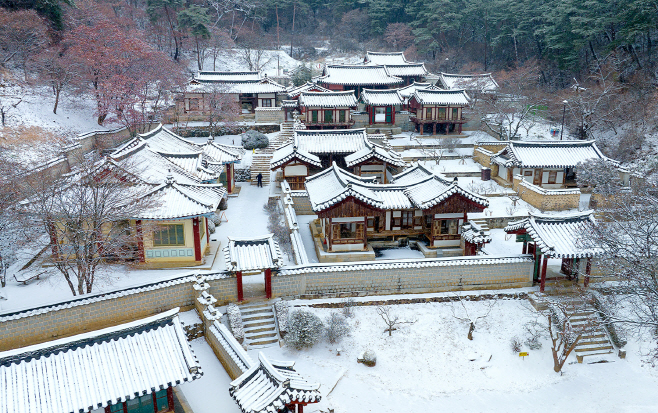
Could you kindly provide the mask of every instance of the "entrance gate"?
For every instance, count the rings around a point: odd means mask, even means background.
[[[227,270],[236,276],[238,301],[242,301],[246,298],[272,298],[271,285],[272,270],[280,268],[282,264],[281,250],[271,234],[256,238],[229,238],[229,243],[224,249]],[[264,284],[260,284],[260,275],[264,272]]]

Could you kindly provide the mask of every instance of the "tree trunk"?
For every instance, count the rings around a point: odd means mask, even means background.
[[[61,89],[57,88],[55,90],[55,102],[53,110],[53,112],[55,115],[58,107],[59,98],[60,94],[60,90]]]
[[[472,341],[473,339],[473,331],[475,330],[475,326],[473,322],[470,322],[470,324],[468,334],[468,339]]]

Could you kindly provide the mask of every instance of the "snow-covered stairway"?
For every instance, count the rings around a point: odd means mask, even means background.
[[[474,223],[483,231],[488,234],[490,233],[490,228],[489,228],[487,220],[482,218],[480,219],[470,219],[469,221],[473,222]]]
[[[260,301],[253,303],[245,304],[239,306],[242,317],[244,331],[245,343],[252,348],[268,347],[278,342],[278,333],[276,327],[272,305],[273,301]]]
[[[292,139],[293,135],[293,124],[289,122],[285,122],[280,125],[280,132],[270,141],[270,145],[266,148],[261,149],[257,149],[253,155],[251,169],[251,185],[257,185],[257,177],[260,172],[263,176],[263,185],[269,185],[270,181],[270,162],[272,158],[272,154],[279,148]]]
[[[596,310],[591,305],[585,305],[570,315],[569,320],[573,328],[576,333],[582,333],[581,338],[575,348],[574,351],[577,356],[597,356],[611,354],[614,348]]]

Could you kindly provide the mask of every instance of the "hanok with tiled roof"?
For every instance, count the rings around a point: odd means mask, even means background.
[[[334,161],[345,168],[350,168],[355,174],[379,178],[379,182],[387,182],[389,175],[406,164],[398,153],[370,141],[364,129],[350,129],[346,130],[320,131],[295,130],[293,142],[278,149],[273,155],[270,166],[272,170],[282,169],[285,179],[293,190],[303,190],[306,178],[320,171],[324,167],[329,167]]]
[[[358,103],[353,91],[328,92],[301,92],[298,99],[301,114],[300,119],[308,129],[339,129],[348,128],[355,123],[351,118],[350,111],[356,109]]]
[[[590,160],[597,159],[604,159],[609,160],[616,165],[620,164],[608,158],[601,152],[594,141],[510,141],[505,148],[489,157],[492,169],[492,177],[503,184],[512,184],[514,176],[520,175],[525,180],[537,186],[549,189],[556,189],[576,186],[576,178],[575,167],[580,163],[585,163]],[[628,182],[628,173],[620,168],[620,173],[624,182]]]
[[[429,73],[423,63],[411,62],[407,61],[403,52],[375,52],[367,51],[366,56],[364,59],[364,64],[369,65],[381,65],[386,67],[390,75],[399,77],[404,79],[404,84],[407,85],[421,80]]]
[[[242,278],[244,273],[255,273],[264,272],[265,280],[265,295],[267,299],[271,298],[271,284],[272,270],[280,268],[283,264],[283,259],[279,245],[272,234],[268,234],[260,237],[244,238],[229,237],[228,245],[223,249],[226,266],[226,270],[235,275],[237,283],[237,289],[238,301],[242,301],[244,297]]]
[[[475,94],[480,93],[492,93],[496,91],[499,86],[490,73],[472,75],[440,73],[437,80],[436,85],[448,90],[466,90],[467,92]]]
[[[157,265],[167,262],[177,262],[195,265],[203,263],[203,256],[209,251],[210,245],[209,219],[218,208],[220,203],[226,196],[226,191],[221,184],[200,185],[178,184],[170,174],[164,183],[148,190],[137,201],[146,206],[130,219],[132,228],[136,228],[138,243],[138,260],[146,265]]]
[[[134,411],[135,406],[154,412],[174,412],[173,387],[200,378],[203,373],[199,364],[190,347],[178,317],[178,308],[167,312],[136,321],[0,353],[0,412],[44,413],[76,413],[102,409],[107,413]]]
[[[447,134],[454,132],[461,134],[462,130],[462,126],[466,121],[463,117],[463,109],[468,106],[469,99],[466,93],[462,90],[440,90],[432,88],[427,88],[423,89],[416,89],[411,96],[408,104],[410,109],[414,114],[409,118],[416,126],[416,128],[422,136],[426,131],[436,136],[437,132]]]
[[[216,93],[233,95],[242,112],[254,113],[256,107],[275,107],[277,101],[287,96],[286,87],[265,76],[261,76],[258,72],[239,72],[201,71],[195,76],[182,94],[176,98],[176,104],[177,112],[186,118],[191,120],[195,117],[201,118],[207,115],[213,99],[212,95]]]
[[[388,71],[385,66],[377,65],[326,65],[323,71],[323,75],[315,79],[317,83],[330,90],[355,90],[357,97],[363,88],[373,89],[386,89],[404,84],[404,79],[391,75]]]
[[[401,237],[414,237],[427,240],[430,248],[443,247],[459,247],[461,236],[461,224],[467,221],[467,212],[481,212],[488,207],[488,200],[460,187],[456,180],[450,180],[415,166],[413,173],[404,171],[399,184],[394,175],[392,184],[379,184],[341,169],[334,163],[332,167],[307,179],[306,188],[313,211],[317,214],[321,222],[323,241],[329,252],[346,251],[360,251],[368,249],[368,239],[385,239]]]
[[[554,215],[532,214],[527,218],[514,222],[510,222],[505,228],[505,232],[516,235],[517,242],[523,242],[523,253],[533,254],[536,258],[535,275],[535,281],[540,280],[540,291],[544,291],[547,274],[548,259],[562,259],[561,272],[570,279],[576,279],[584,273],[584,285],[588,286],[592,265],[592,259],[598,257],[603,251],[591,242],[596,221],[591,210],[577,213],[561,215]],[[583,270],[581,259],[585,259],[585,269]]]
[[[259,352],[258,362],[234,381],[230,383],[229,392],[236,402],[243,413],[271,413],[294,412],[303,413],[303,407],[309,404],[317,403],[321,400],[320,385],[316,383],[310,383],[294,370],[294,362],[287,362],[268,360],[263,353]]]
[[[383,90],[364,89],[361,93],[360,101],[365,104],[365,110],[368,114],[369,124],[374,125],[390,126],[395,124],[395,112],[400,110],[404,103],[404,101],[397,89]]]
[[[302,85],[290,87],[288,89],[287,95],[288,99],[293,100],[297,100],[302,92],[330,92],[332,91],[319,85],[311,82],[307,82]]]

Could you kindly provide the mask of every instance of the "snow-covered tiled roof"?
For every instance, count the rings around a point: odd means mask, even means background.
[[[306,82],[305,84],[298,86],[288,87],[288,95],[289,99],[297,99],[302,92],[307,92],[311,91],[316,92],[331,92],[331,90],[325,88],[317,84],[310,82]]]
[[[164,158],[199,178],[201,181],[209,181],[216,180],[220,174],[216,171],[208,168],[204,166],[203,154],[200,152],[196,154],[172,154],[160,153]]]
[[[157,152],[166,153],[197,153],[201,151],[200,147],[194,143],[174,133],[161,124],[149,132],[143,134],[139,134],[138,137],[147,142],[150,148]]]
[[[323,84],[345,85],[352,86],[389,85],[400,84],[404,82],[402,78],[390,75],[385,66],[376,65],[327,65],[324,70],[324,75],[317,78],[317,82]]]
[[[341,108],[339,107],[347,108],[356,107],[358,103],[353,91],[322,92],[301,92],[299,96],[299,106],[303,107]]]
[[[461,234],[463,239],[467,242],[475,244],[480,244],[492,242],[492,238],[489,231],[485,230],[476,223],[477,222],[469,221],[463,225]]]
[[[154,188],[139,198],[139,202],[144,203],[145,207],[139,211],[138,216],[131,217],[137,219],[163,220],[172,219],[179,219],[212,214],[217,209],[222,198],[226,197],[226,191],[221,184],[205,185],[188,185],[175,183],[173,178],[165,183]]]
[[[394,76],[403,77],[408,76],[421,77],[425,76],[428,72],[423,63],[408,63],[410,64],[398,65],[385,65],[390,75]]]
[[[353,153],[366,147],[367,135],[365,129],[345,129],[343,130],[295,130],[294,135],[294,144],[300,150],[314,154],[336,154],[340,153],[347,154]]]
[[[414,163],[408,168],[392,177],[392,182],[401,185],[406,185],[419,182],[430,176],[434,175],[434,173],[426,168],[422,165],[419,162]]]
[[[393,89],[387,90],[383,90],[363,89],[360,96],[361,101],[366,105],[375,106],[401,105],[404,103],[402,98],[397,90]]]
[[[294,370],[294,362],[269,361],[263,353],[259,352],[258,362],[229,385],[229,392],[236,402],[243,413],[277,413],[283,410],[286,405],[294,403],[317,403],[322,399],[319,390],[320,384],[310,383]]]
[[[299,102],[296,100],[283,100],[281,103],[281,107],[286,108],[296,108],[299,106]]]
[[[345,162],[348,167],[352,167],[374,158],[393,166],[400,167],[405,166],[406,162],[403,160],[402,155],[397,152],[388,150],[367,140],[366,147],[345,157]]]
[[[415,91],[421,89],[425,89],[431,86],[431,83],[427,82],[415,82],[411,84],[397,89],[398,92],[403,99],[408,99],[413,95]]]
[[[212,159],[206,159],[210,163],[224,164],[233,163],[238,163],[242,158],[244,149],[241,147],[222,144],[214,141],[208,141],[207,143],[201,146],[204,153]]]
[[[332,166],[324,171],[306,179],[305,183],[311,205],[314,211],[319,212],[327,209],[349,197],[353,197],[377,209],[428,209],[438,204],[453,195],[458,194],[470,200],[482,209],[486,208],[489,203],[487,199],[464,189],[459,186],[456,181],[450,181],[437,175],[431,175],[417,181],[404,184],[395,183],[391,184],[378,184],[340,169],[334,161]]]
[[[462,90],[442,90],[425,88],[425,89],[416,89],[410,99],[414,99],[422,105],[443,105],[466,106],[468,105],[469,101],[468,95]]]
[[[504,230],[509,233],[517,233],[524,230],[537,245],[542,253],[552,258],[573,258],[594,257],[600,255],[604,250],[584,245],[583,240],[590,239],[592,229],[596,222],[592,211],[586,211],[558,216],[531,213],[529,218],[509,223]]]
[[[248,81],[257,81],[262,79],[258,71],[253,71],[240,72],[234,71],[199,71],[194,78],[194,81],[201,82],[225,82]]]
[[[317,167],[321,167],[321,160],[315,155],[305,151],[299,148],[292,143],[290,143],[281,147],[274,152],[270,164],[270,168],[275,169],[279,167],[293,159],[296,159],[304,163],[312,165]]]
[[[261,79],[253,80],[230,80],[200,81],[194,82],[187,87],[188,92],[206,92],[215,91],[222,93],[245,94],[285,93],[287,88],[271,79],[266,77]]]
[[[225,258],[227,271],[239,272],[240,271],[251,271],[278,268],[282,265],[282,255],[278,244],[274,239],[273,233],[261,237],[247,238],[239,238],[229,237],[228,245],[223,249]]]
[[[438,80],[443,88],[448,89],[475,90],[475,91],[492,92],[498,89],[499,86],[490,73],[471,75],[456,74],[440,73]]]
[[[496,154],[492,159],[493,162],[508,167],[543,168],[560,168],[575,167],[578,163],[585,162],[592,159],[608,159],[597,147],[595,141],[510,141],[507,146]],[[613,163],[617,164],[614,160]]]
[[[407,65],[412,63],[408,62],[405,57],[403,52],[377,52],[367,51],[365,56],[364,63],[378,65]]]
[[[201,368],[190,348],[178,317],[178,308],[140,320],[53,341],[0,353],[0,413],[80,413],[101,408],[182,383],[194,380],[202,376]]]

